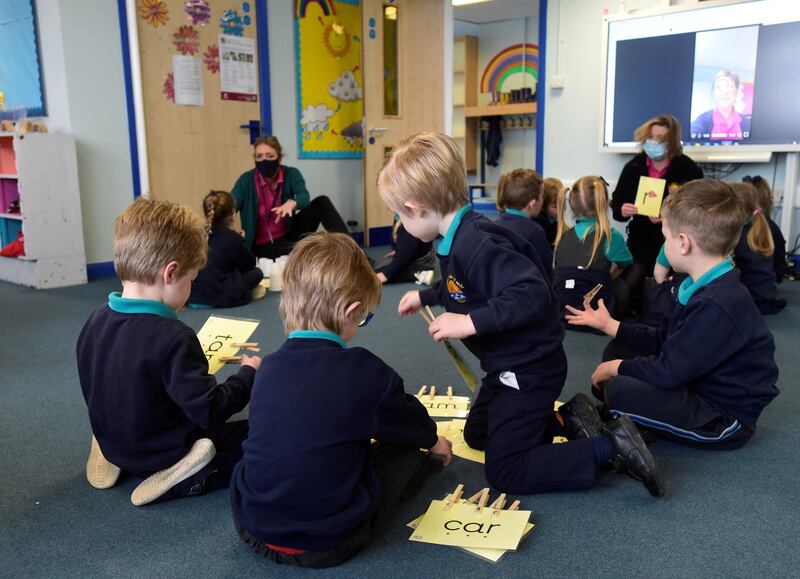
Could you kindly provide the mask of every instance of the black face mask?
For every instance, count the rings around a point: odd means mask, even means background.
[[[257,169],[262,176],[267,179],[272,178],[275,174],[278,168],[279,164],[278,160],[262,160],[255,163]]]

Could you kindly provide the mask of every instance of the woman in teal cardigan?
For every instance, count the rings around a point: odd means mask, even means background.
[[[231,192],[236,202],[236,206],[240,214],[246,245],[251,248],[257,257],[275,258],[289,253],[294,245],[303,235],[317,230],[321,223],[327,231],[348,233],[348,228],[327,196],[320,196],[311,201],[303,176],[298,169],[281,165],[282,156],[281,145],[276,137],[266,136],[255,140],[254,147],[255,168],[243,173],[238,179]]]

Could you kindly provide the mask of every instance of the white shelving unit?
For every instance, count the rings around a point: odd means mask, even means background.
[[[26,134],[0,133],[0,178],[16,179],[21,213],[7,214],[7,207],[0,207],[0,220],[21,221],[26,255],[21,257],[0,257],[0,280],[38,288],[53,288],[86,283],[86,264],[77,169],[76,151],[74,137],[57,133],[30,133]],[[16,173],[10,172],[15,167]]]

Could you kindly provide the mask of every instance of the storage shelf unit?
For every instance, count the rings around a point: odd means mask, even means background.
[[[57,133],[30,133],[26,134],[0,133],[0,230],[4,245],[16,239],[16,231],[23,231],[26,255],[21,257],[0,257],[0,280],[41,288],[51,288],[86,283],[86,265],[77,170],[75,142],[71,136]],[[9,205],[17,199],[22,213],[8,213]]]

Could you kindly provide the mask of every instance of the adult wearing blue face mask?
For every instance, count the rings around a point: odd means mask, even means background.
[[[636,129],[633,138],[641,144],[642,152],[633,157],[624,167],[612,195],[611,205],[615,221],[630,221],[627,227],[627,243],[635,262],[643,266],[648,275],[652,275],[656,258],[664,241],[659,219],[639,215],[635,202],[639,181],[642,175],[666,180],[664,198],[685,183],[703,177],[703,172],[691,159],[682,153],[681,138],[681,126],[674,116],[666,114],[652,118]]]
[[[303,177],[298,169],[281,164],[282,150],[278,139],[272,135],[256,138],[254,145],[255,168],[241,174],[231,191],[239,211],[246,244],[257,257],[275,258],[289,253],[294,245],[303,235],[317,230],[320,224],[328,231],[348,233],[347,226],[327,196],[319,196],[311,200]]]

